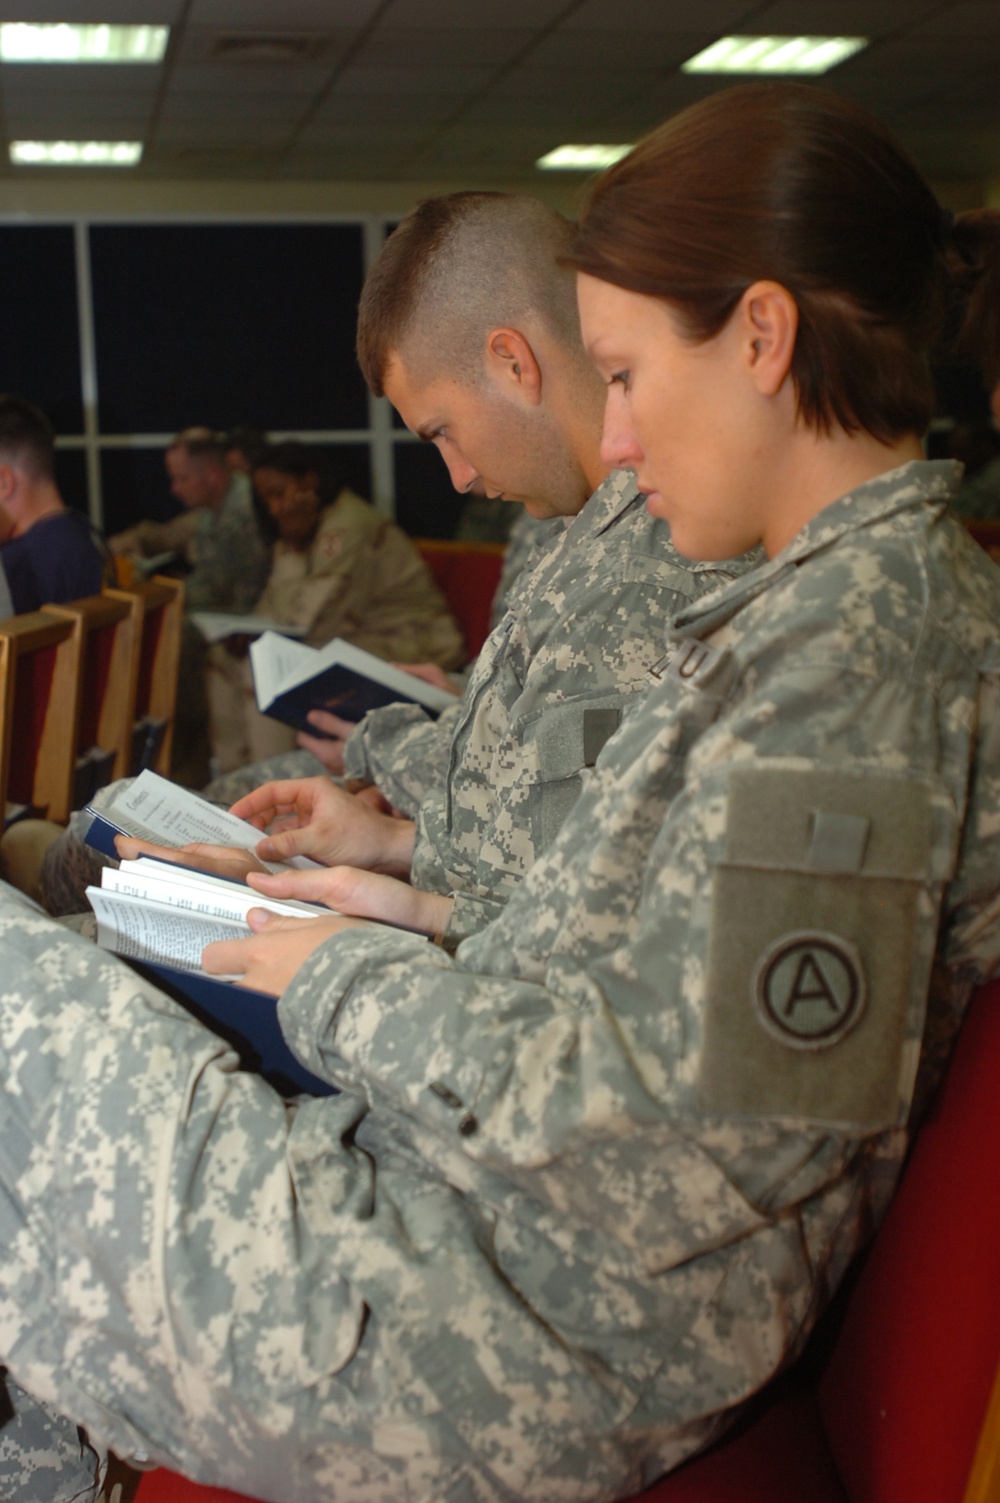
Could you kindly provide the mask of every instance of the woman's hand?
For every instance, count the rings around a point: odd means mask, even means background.
[[[178,864],[189,866],[224,877],[245,881],[249,872],[263,872],[265,869],[251,851],[237,847],[219,846],[206,843],[193,843],[180,847],[166,847],[127,835],[117,835],[114,840],[119,859],[133,860],[142,855],[148,855]]]
[[[251,909],[247,920],[254,933],[250,938],[220,941],[207,946],[202,953],[202,967],[211,975],[236,976],[240,985],[279,997],[315,949],[334,934],[346,929],[363,926],[363,921],[336,917],[316,919],[280,918],[262,909]]]
[[[247,879],[251,887],[270,897],[295,899],[323,903],[340,913],[363,917],[427,934],[441,933],[446,928],[453,904],[451,897],[422,891],[394,878],[349,866],[337,866],[320,870],[279,873],[253,873]]]
[[[271,827],[271,833],[255,847],[260,861],[286,861],[297,855],[309,856],[327,865],[350,865],[402,877],[408,876],[414,845],[414,824],[381,813],[331,782],[323,776],[307,779],[270,782],[235,803],[231,812],[261,828]]]

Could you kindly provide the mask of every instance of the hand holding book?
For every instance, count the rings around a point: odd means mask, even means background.
[[[247,920],[254,933],[250,938],[227,939],[210,944],[202,952],[202,966],[209,975],[232,977],[239,986],[280,996],[313,951],[333,935],[349,928],[366,926],[367,920],[335,916],[306,920],[295,918],[280,918],[261,909],[251,909]]]
[[[251,872],[264,873],[266,869],[249,850],[200,842],[191,843],[180,847],[171,847],[151,842],[134,836],[116,835],[114,843],[117,854],[122,860],[133,861],[145,855],[237,881],[245,881]]]
[[[327,865],[347,865],[406,878],[410,869],[414,843],[413,822],[383,814],[326,778],[321,777],[266,783],[234,804],[231,814],[271,833],[257,844],[254,854],[265,864],[306,856]]]
[[[432,935],[445,932],[453,904],[452,897],[420,890],[401,880],[348,866],[281,873],[252,872],[247,877],[248,886],[270,899],[289,899],[323,904],[341,914],[372,919],[398,927]]]

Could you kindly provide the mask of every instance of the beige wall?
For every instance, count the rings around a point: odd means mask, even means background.
[[[451,182],[357,182],[190,180],[165,181],[134,179],[123,181],[110,175],[75,181],[64,176],[47,181],[38,177],[0,179],[0,216],[6,219],[63,216],[172,216],[233,215],[289,217],[299,215],[402,213],[421,198],[474,185]],[[576,213],[585,182],[583,178],[539,174],[537,181],[481,184],[486,187],[531,193],[571,215]]]

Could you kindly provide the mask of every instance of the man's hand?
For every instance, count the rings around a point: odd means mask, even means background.
[[[270,897],[323,903],[340,913],[362,917],[427,934],[442,933],[445,929],[454,903],[450,897],[422,891],[394,878],[349,866],[336,866],[321,870],[280,873],[252,873],[247,880],[252,888]]]
[[[178,848],[158,845],[127,835],[117,835],[114,840],[119,859],[133,860],[142,855],[148,855],[178,864],[189,866],[221,876],[245,881],[249,872],[262,872],[266,870],[250,851],[237,847],[218,846],[206,843],[194,843]]]
[[[345,929],[364,926],[363,921],[336,917],[314,919],[280,918],[262,909],[251,909],[247,921],[255,932],[250,938],[220,941],[207,946],[202,953],[202,966],[208,974],[238,976],[238,984],[279,997],[315,949],[333,935]]]
[[[458,697],[462,692],[461,688],[455,682],[437,663],[393,663],[394,667]]]
[[[408,876],[414,845],[414,824],[383,814],[332,783],[327,777],[269,782],[232,805],[232,813],[262,829],[271,827],[271,833],[255,847],[260,861],[285,861],[303,854],[330,866],[346,864],[401,877]]]
[[[333,774],[340,775],[344,773],[344,747],[347,740],[356,727],[354,723],[342,719],[327,711],[317,709],[309,712],[308,722],[323,734],[315,736],[299,731],[297,738],[298,745],[312,754]]]

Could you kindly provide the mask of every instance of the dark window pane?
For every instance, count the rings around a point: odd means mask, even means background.
[[[362,233],[358,225],[150,225],[91,227],[90,238],[97,348],[100,426],[103,432],[171,432],[196,423],[223,429],[242,422],[265,429],[332,429],[367,427],[367,400],[354,355],[355,315],[362,277]]]
[[[83,450],[56,449],[56,483],[62,498],[67,506],[87,514],[89,510],[87,488],[86,457]]]
[[[433,445],[414,442],[401,442],[394,445],[395,495],[396,522],[412,537],[453,538],[464,501],[452,485],[444,462]]]
[[[101,481],[105,531],[110,536],[145,518],[165,520],[176,515],[180,509],[170,493],[168,480],[164,466],[162,449],[116,449],[103,451],[101,455]]]
[[[3,226],[0,230],[0,391],[19,394],[42,408],[59,434],[82,434],[83,421],[73,229],[69,226]]]

